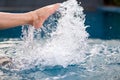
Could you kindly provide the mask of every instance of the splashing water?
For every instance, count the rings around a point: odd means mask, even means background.
[[[30,80],[82,80],[102,80],[100,79],[107,80],[119,80],[120,78],[120,67],[119,69],[120,61],[120,46],[118,45],[114,47],[112,43],[112,46],[109,46],[105,43],[94,43],[97,41],[93,40],[91,40],[95,42],[88,42],[90,41],[88,38],[89,34],[86,31],[87,26],[84,25],[85,20],[85,16],[83,13],[83,8],[78,4],[76,0],[69,0],[61,4],[61,7],[57,10],[55,14],[51,15],[45,22],[41,29],[34,29],[34,27],[27,25],[23,26],[22,29],[23,34],[22,41],[14,47],[11,47],[5,54],[12,58],[12,65],[9,69],[17,70],[20,72],[17,72],[17,76],[13,74],[16,77],[22,79],[27,79],[23,77],[25,77],[29,80],[30,75],[31,76]],[[30,72],[29,69],[33,71],[34,73]],[[120,44],[119,40],[117,44]],[[39,76],[39,78],[37,74],[41,74]],[[115,41],[111,41],[110,43],[114,42]],[[34,79],[31,78],[34,77]],[[56,73],[51,73],[54,72]]]
[[[25,25],[23,28],[23,41],[22,46],[17,49],[14,57],[14,63],[17,64],[19,63],[21,66],[21,68],[25,67],[26,68],[33,65],[33,66],[37,65],[46,66],[51,66],[60,65],[65,67],[69,65],[78,64],[85,59],[85,50],[87,45],[87,41],[88,33],[85,31],[86,27],[84,24],[85,18],[84,19],[83,9],[82,7],[78,5],[77,1],[73,0],[69,0],[69,1],[63,3],[59,9],[56,13],[56,17],[52,16],[48,19],[50,20],[45,22],[49,24],[47,24],[42,27],[42,29],[37,30],[35,29],[31,26],[26,27]],[[42,38],[42,32],[44,33]],[[54,23],[56,21],[56,24]],[[55,21],[53,22],[51,21]]]

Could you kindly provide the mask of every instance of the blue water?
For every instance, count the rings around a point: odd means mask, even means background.
[[[114,40],[107,41],[99,40],[93,40],[89,39],[89,45],[91,45],[90,50],[90,52],[86,53],[86,59],[79,64],[75,64],[69,65],[66,67],[60,66],[62,65],[50,66],[45,66],[39,65],[33,66],[32,68],[21,70],[13,70],[9,68],[4,67],[4,66],[0,68],[0,79],[3,80],[97,80],[95,79],[100,80],[119,80],[120,78],[120,46],[120,41]],[[8,45],[6,45],[5,44],[9,44],[9,45],[13,46],[15,46],[11,44],[19,43],[18,41],[14,40],[9,40],[9,42],[7,41],[3,41],[0,43],[1,47],[4,44],[5,46],[0,49],[0,52],[5,51],[7,51],[9,49]],[[90,53],[94,53],[95,54],[90,54]],[[32,66],[32,64],[30,65]],[[5,43],[2,43],[3,42]],[[106,45],[103,45],[104,44]]]
[[[94,39],[90,39],[88,38],[89,34],[86,30],[87,27],[84,24],[85,20],[85,16],[83,13],[83,8],[77,4],[76,0],[67,0],[69,1],[63,3],[58,11],[61,14],[54,15],[50,17],[48,21],[42,28],[37,30],[35,29],[31,26],[23,26],[22,29],[22,38],[1,38],[0,45],[0,56],[3,57],[7,57],[10,61],[4,65],[0,65],[0,80],[120,80],[120,40],[108,40]]]

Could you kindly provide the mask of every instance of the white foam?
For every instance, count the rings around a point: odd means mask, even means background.
[[[76,64],[78,64],[85,59],[85,54],[84,54],[86,50],[87,42],[88,33],[86,31],[86,27],[84,24],[85,20],[85,16],[83,13],[83,8],[80,6],[79,5],[76,0],[69,0],[61,4],[61,6],[58,11],[60,13],[60,17],[58,20],[57,27],[55,28],[51,28],[51,30],[54,29],[56,29],[50,33],[49,31],[45,29],[45,27],[42,28],[45,34],[49,35],[51,37],[47,37],[49,38],[43,40],[40,36],[41,36],[41,29],[37,30],[30,26],[28,27],[23,27],[23,43],[17,50],[16,48],[16,53],[14,57],[14,63],[20,67],[21,68],[26,68],[32,66],[38,65],[47,66],[51,66],[60,65],[65,67],[69,65]],[[47,24],[46,28],[53,27],[48,24]],[[52,15],[51,19],[55,19]],[[53,23],[55,23],[54,21]],[[18,64],[19,62],[19,66]]]
[[[0,51],[0,52],[5,54],[0,56],[6,56],[6,55],[12,58],[13,62],[12,68],[10,65],[10,70],[16,69],[21,71],[22,68],[23,73],[19,73],[21,74],[25,74],[27,76],[32,76],[37,79],[43,80],[64,79],[75,79],[90,80],[103,79],[119,80],[120,78],[120,66],[119,68],[120,62],[120,47],[119,45],[120,41],[118,40],[112,40],[108,41],[104,40],[96,40],[92,39],[87,40],[88,36],[88,34],[86,31],[86,27],[84,24],[85,19],[85,15],[83,13],[83,9],[82,7],[78,5],[76,0],[69,0],[63,3],[62,3],[60,8],[56,14],[48,19],[47,23],[43,25],[42,29],[37,29],[37,30],[33,27],[29,25],[23,27],[23,34],[22,41],[16,42],[18,43],[13,46],[9,46],[11,47],[4,48],[4,45]],[[29,69],[29,68],[37,68],[41,69],[44,71],[39,71],[39,70],[34,72],[30,69],[30,73],[29,74],[29,70],[27,71],[28,73],[26,73],[26,70],[25,71],[25,73],[23,69],[27,69]],[[58,70],[56,74],[56,68],[52,67],[52,66],[60,65],[64,67],[68,67],[65,69],[61,69],[60,67],[60,73]],[[51,68],[47,67],[47,69],[45,74],[44,69],[47,66],[51,66],[49,67]],[[69,65],[78,65],[76,66],[67,66]],[[21,76],[18,74],[17,79]],[[8,44],[8,42],[4,42],[4,44]],[[11,77],[16,77],[16,74]],[[55,73],[53,72],[54,70],[55,68]],[[44,33],[44,35],[42,34],[40,33]],[[9,43],[13,43],[13,41],[11,42]],[[52,75],[54,76],[49,76]]]

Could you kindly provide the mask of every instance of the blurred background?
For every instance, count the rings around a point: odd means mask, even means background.
[[[87,30],[90,35],[90,38],[101,39],[107,40],[114,39],[120,39],[120,0],[79,0],[77,1],[81,2],[81,6],[83,6],[85,15],[86,15],[86,20],[85,25],[90,26]],[[55,3],[62,2],[67,1],[65,0],[0,0],[0,12],[4,12],[19,13],[27,12],[44,6]],[[21,35],[21,26],[15,28],[4,30],[0,30],[0,38],[19,38]]]

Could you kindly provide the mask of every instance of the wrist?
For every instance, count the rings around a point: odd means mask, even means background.
[[[33,19],[30,13],[31,12],[28,12],[23,14],[24,16],[25,24],[29,24],[32,25]]]
[[[34,27],[34,23],[38,18],[37,13],[35,11],[31,11],[31,12],[26,13],[28,17],[28,24],[33,25]]]

